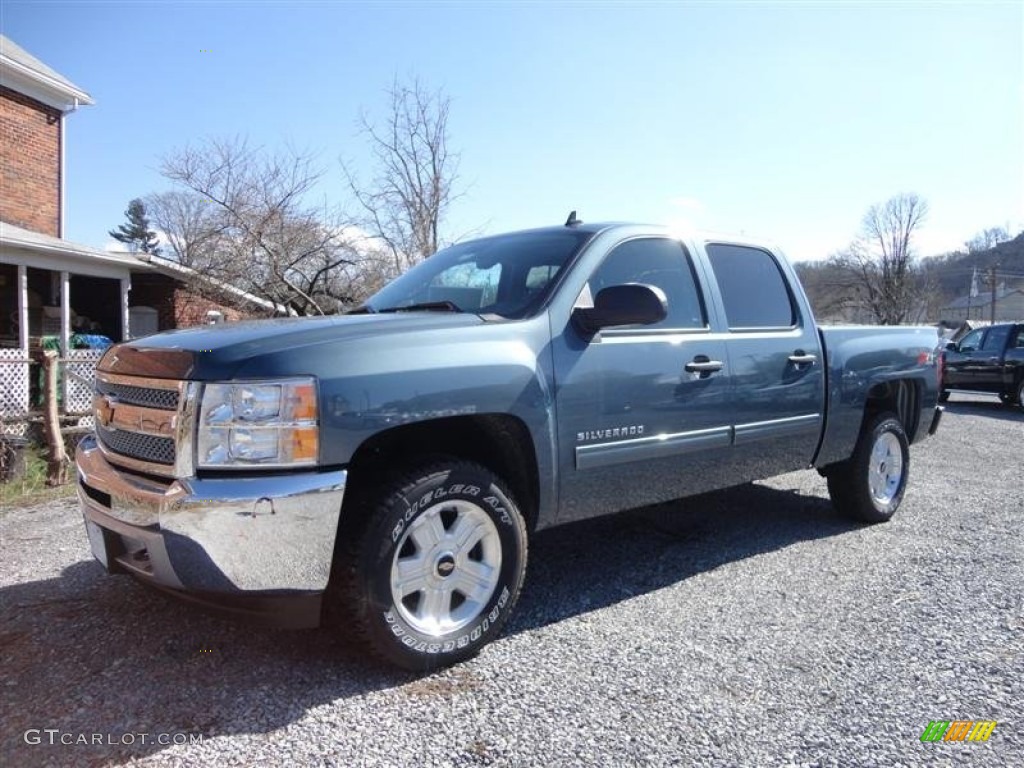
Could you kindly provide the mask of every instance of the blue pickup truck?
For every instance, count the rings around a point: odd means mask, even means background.
[[[111,347],[98,364],[94,412],[97,431],[77,449],[78,491],[94,556],[111,572],[125,573],[189,600],[280,625],[314,627],[326,616],[380,657],[409,669],[426,670],[466,659],[496,636],[511,614],[523,584],[529,536],[543,528],[675,499],[812,466],[825,476],[835,508],[861,521],[883,522],[897,512],[908,484],[910,445],[935,432],[939,421],[935,328],[817,327],[794,271],[776,249],[742,238],[676,234],[654,225],[582,224],[572,217],[566,225],[488,237],[448,247],[402,275],[346,316],[273,320],[173,331]]]

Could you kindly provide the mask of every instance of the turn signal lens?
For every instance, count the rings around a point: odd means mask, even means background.
[[[290,440],[290,452],[292,461],[296,462],[315,461],[318,453],[318,432],[316,427],[292,428],[287,436]]]
[[[316,388],[312,383],[294,384],[290,389],[291,416],[294,421],[300,421],[315,420],[317,416]]]

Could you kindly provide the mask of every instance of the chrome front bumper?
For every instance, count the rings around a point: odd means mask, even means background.
[[[281,473],[262,476],[177,479],[164,483],[119,470],[105,459],[93,436],[82,439],[77,451],[78,494],[94,556],[111,572],[128,572],[158,587],[186,593],[257,598],[268,593],[320,593],[328,583],[347,476],[347,471]]]

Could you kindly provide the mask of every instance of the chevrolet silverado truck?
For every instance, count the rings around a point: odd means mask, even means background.
[[[76,450],[78,491],[92,552],[108,572],[125,573],[188,600],[279,625],[309,627],[327,621],[387,661],[418,671],[465,660],[497,636],[511,614],[523,584],[529,537],[544,528],[685,497],[813,466],[824,476],[835,508],[861,521],[886,522],[905,498],[910,466],[909,446],[935,432],[939,422],[936,329],[908,327],[818,328],[795,273],[777,249],[743,238],[676,234],[659,226],[581,223],[573,217],[565,224],[454,244],[421,262],[347,315],[266,320],[167,332],[113,346],[97,365],[94,432]]]
[[[942,369],[940,401],[945,402],[948,398],[950,389],[997,394],[1004,404],[1018,406],[1024,410],[1024,323],[1006,323],[975,329],[964,336],[959,342],[947,344],[942,352]]]

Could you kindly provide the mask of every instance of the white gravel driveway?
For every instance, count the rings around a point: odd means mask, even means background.
[[[1024,766],[1024,418],[981,396],[953,396],[938,436],[913,449],[911,485],[903,507],[891,524],[853,525],[831,513],[822,479],[808,471],[662,508],[541,533],[534,538],[526,589],[506,635],[469,663],[422,679],[372,664],[325,633],[261,630],[206,615],[120,577],[107,577],[91,559],[78,509],[70,502],[0,513],[0,653],[2,657],[0,763],[6,766],[65,765],[593,766],[671,765]],[[923,743],[918,739],[930,720],[998,720],[987,743]],[[202,736],[202,744],[169,746],[158,742]]]

